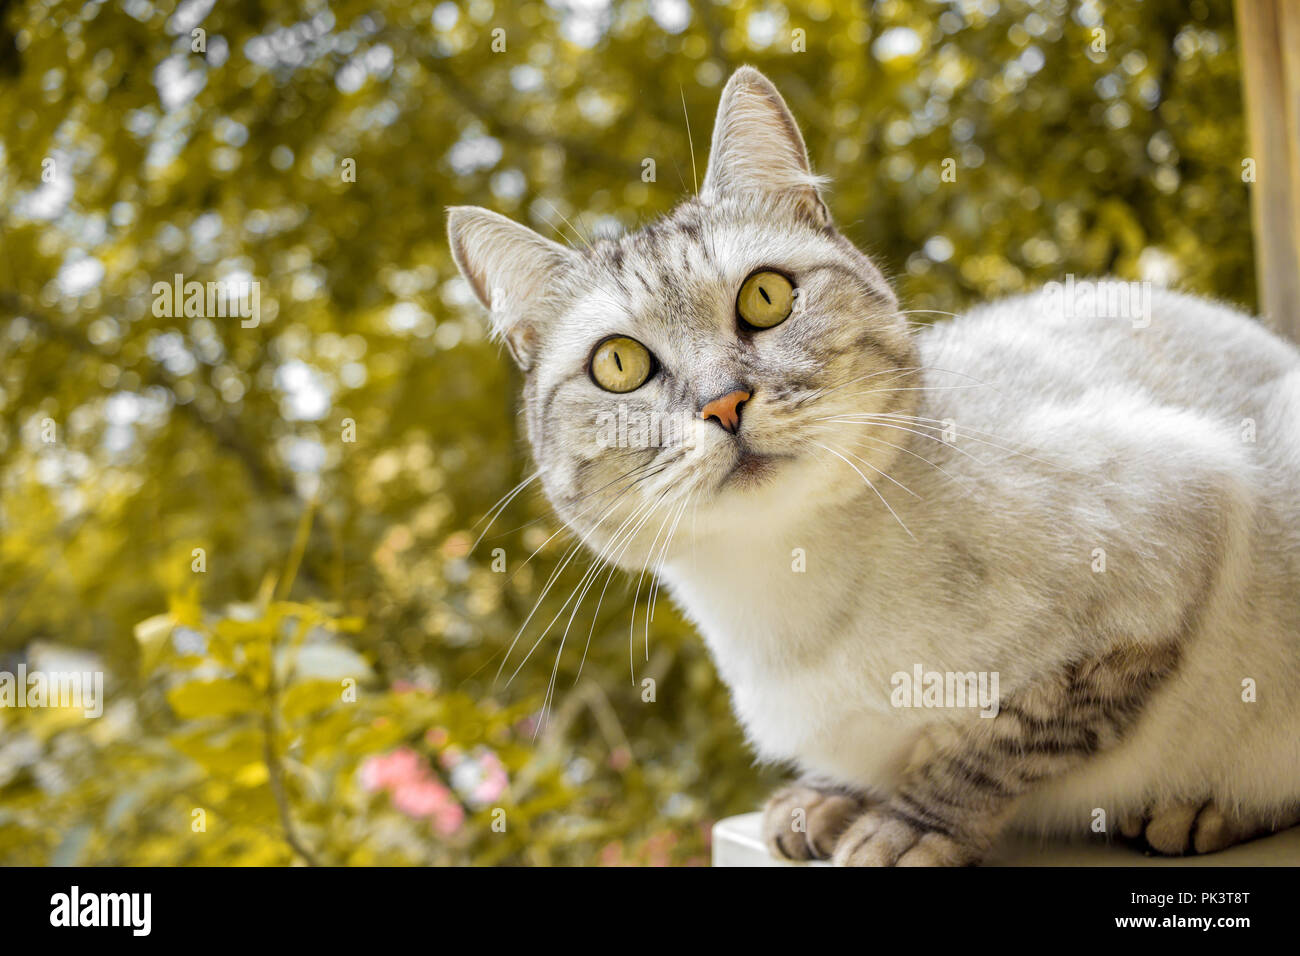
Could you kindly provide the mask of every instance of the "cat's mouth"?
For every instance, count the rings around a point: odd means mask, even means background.
[[[791,455],[762,453],[743,446],[738,449],[735,460],[719,481],[717,487],[721,489],[729,484],[742,486],[759,484],[771,476],[781,461],[791,459]]]

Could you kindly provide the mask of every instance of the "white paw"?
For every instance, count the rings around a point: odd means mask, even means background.
[[[936,830],[927,829],[887,809],[880,808],[868,811],[853,822],[840,838],[832,857],[833,863],[838,866],[888,867],[893,866],[962,866],[976,864],[981,854],[977,849]]]

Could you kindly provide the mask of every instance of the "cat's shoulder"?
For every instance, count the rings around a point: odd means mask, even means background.
[[[1014,352],[1031,348],[1100,353],[1159,356],[1174,352],[1186,355],[1201,352],[1259,360],[1285,368],[1300,360],[1300,349],[1269,331],[1261,321],[1233,304],[1149,282],[1107,278],[1067,280],[1050,282],[1039,288],[979,304],[947,321],[937,323],[918,334],[936,345]]]
[[[1166,326],[1197,327],[1212,322],[1217,331],[1249,330],[1264,331],[1257,318],[1234,304],[1200,294],[1148,282],[1107,277],[1080,279],[1068,278],[1064,281],[1052,281],[1034,289],[978,303],[953,319],[964,324],[1004,324],[1029,328],[1047,325],[1070,325],[1084,328],[1093,320],[1141,331],[1157,321]]]

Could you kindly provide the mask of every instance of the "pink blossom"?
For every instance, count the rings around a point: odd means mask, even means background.
[[[461,827],[465,819],[465,811],[450,790],[434,777],[427,763],[412,748],[402,747],[384,755],[370,757],[363,764],[361,770],[362,785],[370,792],[389,790],[392,804],[397,810],[415,819],[429,819],[434,829],[443,836],[449,836]],[[457,752],[455,759],[460,761],[461,757]]]
[[[478,764],[482,777],[471,791],[469,797],[472,802],[481,806],[493,802],[507,789],[509,782],[508,772],[496,753],[485,749],[478,757]]]
[[[371,792],[390,789],[425,777],[428,771],[418,753],[408,747],[401,747],[379,757],[370,757],[361,766],[361,785]]]
[[[524,717],[515,722],[514,729],[518,735],[530,737],[534,736],[537,730],[539,721],[539,716],[535,714]]]
[[[631,763],[631,751],[626,747],[620,745],[612,750],[609,755],[608,762],[610,767],[615,770],[620,772],[626,769]]]
[[[449,836],[459,829],[465,818],[465,810],[457,803],[453,801],[443,805],[433,816],[433,826],[438,833],[444,836]]]
[[[450,793],[445,787],[435,781],[427,780],[404,782],[393,791],[392,798],[393,805],[400,811],[414,818],[430,817],[443,812],[448,805],[454,803]]]
[[[385,755],[370,757],[363,764],[361,772],[362,783],[365,788],[372,792],[394,788],[408,782],[420,779],[426,771],[418,754],[409,748],[400,748]]]
[[[623,866],[623,848],[621,844],[617,842],[610,842],[603,847],[599,854],[600,866],[610,867]]]
[[[509,777],[505,766],[497,754],[489,748],[482,746],[475,747],[471,754],[466,754],[457,747],[451,745],[440,755],[439,762],[449,773],[452,786],[474,807],[483,807],[495,801],[509,786]]]

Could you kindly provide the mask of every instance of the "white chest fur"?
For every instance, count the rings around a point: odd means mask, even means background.
[[[917,723],[889,707],[889,641],[872,641],[857,605],[864,589],[846,587],[843,574],[816,563],[831,560],[825,549],[810,549],[815,529],[767,530],[760,539],[731,541],[722,555],[698,547],[664,570],[674,598],[700,630],[731,693],[734,710],[762,760],[796,762],[802,769],[867,786],[888,781],[918,731]]]

